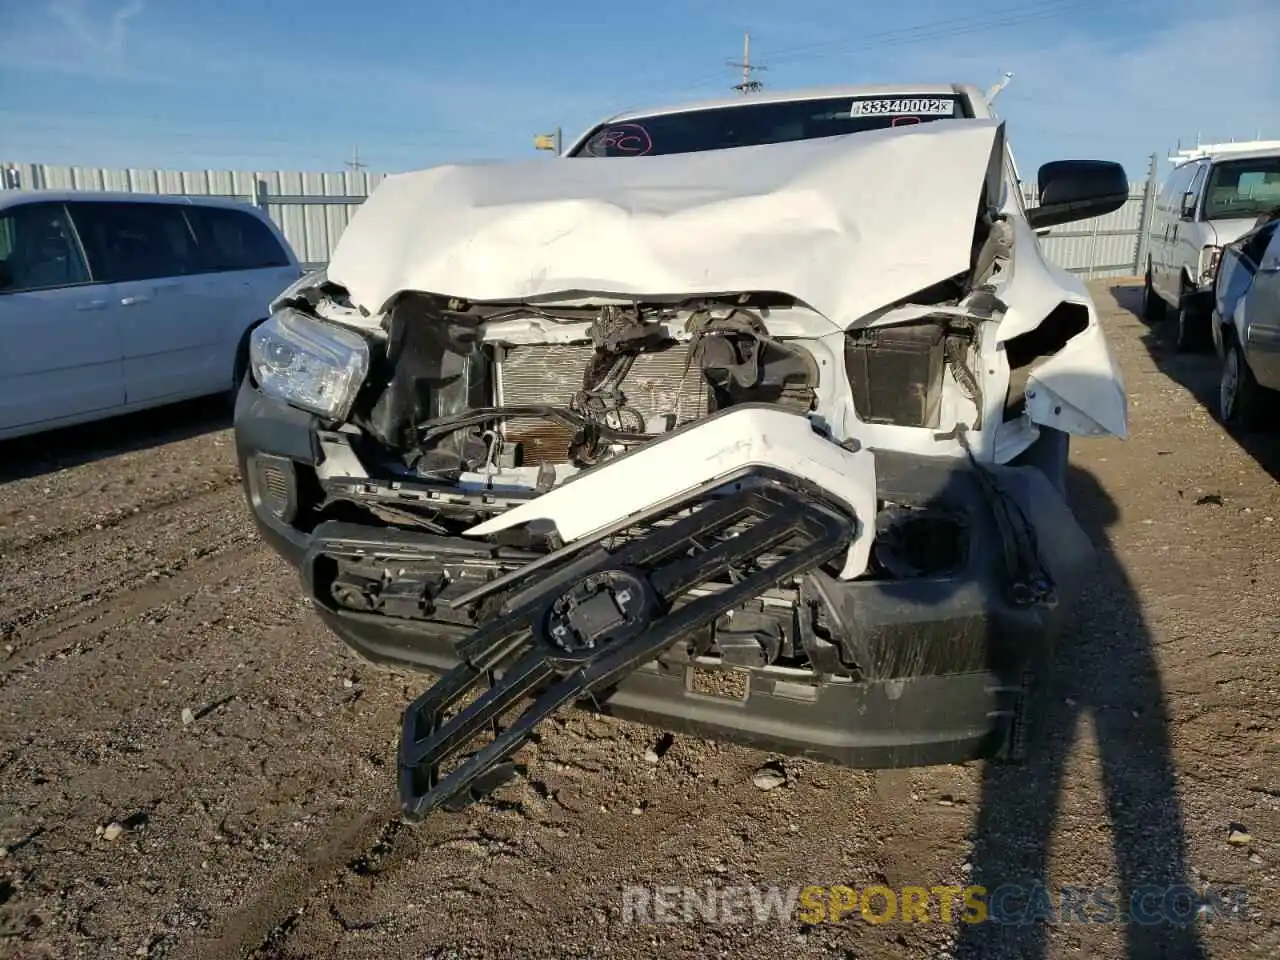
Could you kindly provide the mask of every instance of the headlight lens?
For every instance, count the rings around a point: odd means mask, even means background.
[[[1203,249],[1201,257],[1202,266],[1200,279],[1203,284],[1213,280],[1221,257],[1222,248],[1218,246],[1208,246]]]
[[[356,333],[326,322],[313,319],[295,310],[286,308],[277,312],[254,330],[250,342],[250,361],[254,378],[264,393],[334,421],[344,420],[369,369],[369,349],[366,340]]]

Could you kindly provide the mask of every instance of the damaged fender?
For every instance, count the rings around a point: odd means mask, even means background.
[[[1087,328],[1067,342],[1061,350],[1041,363],[1029,373],[1026,394],[1027,411],[1033,422],[1079,436],[1096,437],[1110,435],[1127,440],[1129,434],[1127,403],[1121,372],[1095,318]]]
[[[811,482],[848,507],[855,520],[855,533],[839,576],[849,580],[865,572],[871,548],[876,510],[875,456],[867,449],[849,449],[819,435],[806,417],[765,405],[743,404],[694,423],[577,476],[554,489],[466,531],[467,536],[483,537],[534,521],[551,521],[566,545],[644,512],[680,499],[712,481],[752,467],[775,469]]]
[[[997,343],[1004,343],[1035,330],[1063,303],[1075,304],[1088,312],[1088,325],[1052,355],[1040,361],[1029,373],[1026,394],[1028,416],[1034,423],[1083,437],[1113,436],[1128,439],[1128,407],[1122,373],[1106,341],[1099,319],[1083,282],[1077,276],[1036,256],[1014,255],[1012,276],[999,293],[1007,308],[997,330]],[[1015,245],[1023,249],[1038,242],[1033,230],[1022,220],[1014,217]]]

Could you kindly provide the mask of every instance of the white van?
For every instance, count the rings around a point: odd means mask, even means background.
[[[1175,344],[1179,351],[1205,347],[1210,343],[1214,277],[1222,248],[1253,229],[1261,215],[1280,205],[1280,147],[1272,146],[1265,149],[1216,151],[1175,166],[1161,190],[1153,212],[1143,306],[1144,317],[1150,321],[1162,320],[1170,307],[1176,314]]]
[[[270,300],[304,273],[288,243],[269,218],[252,205],[225,199],[98,192],[37,190],[0,192],[0,440],[232,389],[245,368],[249,330],[268,315]]]

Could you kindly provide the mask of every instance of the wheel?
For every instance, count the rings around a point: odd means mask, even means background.
[[[1203,315],[1191,309],[1186,283],[1184,279],[1175,314],[1175,325],[1174,344],[1176,352],[1193,352],[1203,349],[1207,324]]]
[[[1219,418],[1224,425],[1233,426],[1238,425],[1248,429],[1257,429],[1268,425],[1274,410],[1276,395],[1258,384],[1246,361],[1241,345],[1235,335],[1227,334],[1219,391]]]
[[[1148,267],[1144,280],[1141,309],[1142,319],[1149,323],[1155,323],[1166,318],[1166,306],[1164,302],[1153,289],[1150,266]]]

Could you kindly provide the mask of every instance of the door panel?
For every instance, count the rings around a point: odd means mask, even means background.
[[[202,293],[197,247],[180,204],[139,202],[85,202],[69,204],[95,276],[111,282],[119,311],[126,397],[130,404],[182,399],[219,389],[211,375],[219,345],[219,317]]]
[[[1244,346],[1247,361],[1259,383],[1269,388],[1280,389],[1280,229],[1272,228],[1269,242],[1259,259],[1253,285],[1245,299],[1242,325],[1246,339]]]
[[[1171,296],[1178,297],[1182,291],[1184,277],[1189,277],[1198,283],[1200,258],[1205,230],[1203,225],[1193,219],[1183,219],[1181,209],[1185,194],[1189,193],[1197,211],[1199,207],[1198,198],[1203,188],[1209,167],[1207,162],[1200,162],[1184,191],[1178,198],[1178,216],[1174,224],[1173,236],[1176,242],[1170,246],[1172,255],[1167,278]]]
[[[36,203],[0,211],[0,431],[9,431],[35,424],[83,416],[121,406],[125,401],[119,315],[108,288],[92,281],[62,203]]]
[[[1178,167],[1170,173],[1162,200],[1161,238],[1158,244],[1158,255],[1153,258],[1153,284],[1160,296],[1169,303],[1176,305],[1179,291],[1176,275],[1176,247],[1182,224],[1180,210],[1183,196],[1200,165],[1195,161]]]
[[[267,317],[270,302],[300,274],[292,256],[281,244],[271,229],[251,211],[221,206],[204,206],[196,202],[185,211],[198,243],[202,267],[205,271],[203,296],[220,319],[222,338],[216,367],[210,373],[225,385],[230,383],[234,368],[235,354],[245,330],[256,321]]]

